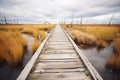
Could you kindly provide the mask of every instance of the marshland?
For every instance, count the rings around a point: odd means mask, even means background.
[[[0,27],[0,75],[3,75],[0,78],[1,80],[5,80],[9,78],[11,80],[16,79],[17,75],[18,76],[22,69],[23,69],[34,53],[38,48],[43,40],[44,40],[51,30],[55,25],[53,24],[1,24]],[[4,77],[7,76],[9,77]]]
[[[61,24],[61,25],[71,37],[80,49],[82,51],[92,64],[97,70],[103,78],[103,79],[107,79],[111,80],[115,79],[119,79],[120,73],[120,63],[119,65],[120,59],[120,44],[119,46],[120,40],[120,25],[110,25],[112,26],[104,25],[95,25],[87,24],[89,25],[82,24],[84,25],[78,24],[69,24]],[[42,41],[43,41],[53,28],[54,28],[55,24],[1,24],[0,27],[0,71],[1,76],[0,79],[8,79],[4,76],[11,74],[12,75],[8,76],[11,80],[16,78],[27,63],[40,45]],[[8,70],[7,72],[4,70]]]
[[[21,72],[25,67],[45,39],[56,25],[60,25],[69,35],[76,44],[78,47],[87,58],[103,79],[104,80],[120,80],[120,0],[0,0],[0,80],[16,80],[19,75]],[[57,77],[65,77],[61,75]],[[70,74],[73,75],[75,74]]]
[[[107,80],[111,80],[115,79],[116,80],[120,79],[120,25],[110,25],[112,26],[107,25],[103,25],[97,24],[98,25],[90,24],[82,24],[84,25],[78,24],[72,24],[72,27],[71,24],[62,24],[63,28],[68,32],[71,37],[78,46],[80,49],[86,56],[90,61],[92,64],[97,70],[103,78],[103,79]]]

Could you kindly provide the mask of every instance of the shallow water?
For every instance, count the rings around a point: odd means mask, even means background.
[[[27,41],[27,48],[24,52],[23,61],[22,59],[23,66],[25,66],[32,56],[33,55],[31,49],[31,44],[33,43],[34,39],[33,37],[25,34],[23,34],[23,36]]]
[[[17,67],[8,65],[9,64],[1,64],[0,67],[0,80],[16,80],[17,77],[20,73],[24,67],[30,59],[32,56],[33,55],[31,50],[30,47],[34,40],[34,38],[28,35],[24,34],[23,33],[23,37],[27,40],[27,47],[25,49],[23,54],[24,54],[22,61],[22,63],[18,66]]]
[[[108,59],[113,55],[113,44],[112,42],[110,46],[109,44],[109,46],[105,48],[100,50],[98,49],[97,48],[97,47],[89,49],[81,49],[81,50],[85,55],[91,63],[102,77],[104,80],[119,80],[117,74],[118,76],[118,73],[114,71],[110,70],[105,67],[106,64]]]

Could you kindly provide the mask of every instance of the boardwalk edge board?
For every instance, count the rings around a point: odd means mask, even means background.
[[[31,70],[35,62],[40,54],[48,39],[53,32],[54,30],[54,28],[53,28],[46,38],[44,40],[40,45],[39,47],[29,61],[20,74],[17,78],[17,80],[26,80],[26,79],[29,74],[29,73]]]
[[[67,36],[71,42],[78,54],[81,59],[82,59],[84,63],[91,75],[94,80],[104,80],[102,78],[96,70],[89,61],[86,57],[85,55],[84,57],[84,54],[82,52],[71,38],[67,32],[62,28],[64,32]]]

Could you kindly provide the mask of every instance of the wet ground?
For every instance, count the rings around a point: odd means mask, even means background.
[[[113,43],[111,43],[108,47],[100,49],[99,49],[96,47],[88,49],[81,49],[82,51],[85,55],[95,68],[102,77],[104,80],[119,80],[118,77],[118,73],[116,71],[108,69],[107,67],[106,69],[106,64],[108,59],[113,55]]]
[[[24,34],[23,33],[23,37],[27,40],[27,46],[24,50],[24,54],[23,52],[24,55],[21,63],[17,66],[11,66],[7,64],[1,64],[0,67],[0,80],[16,80],[17,77],[20,73],[24,67],[30,59],[32,56],[33,55],[31,49],[30,50],[30,45],[33,43],[34,39],[34,38],[28,35]]]

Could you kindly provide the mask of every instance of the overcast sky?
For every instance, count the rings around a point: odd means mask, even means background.
[[[5,13],[7,17],[8,18],[13,19],[11,18],[15,19],[15,18],[19,20],[17,21],[30,22],[38,22],[38,24],[41,20],[52,21],[65,21],[66,18],[66,21],[69,21],[71,18],[73,12],[74,17],[74,20],[80,20],[81,15],[83,18],[84,19],[101,20],[109,20],[111,17],[115,9],[116,9],[116,12],[114,16],[114,21],[119,21],[120,23],[120,0],[0,0],[0,14],[3,13],[1,14]]]

